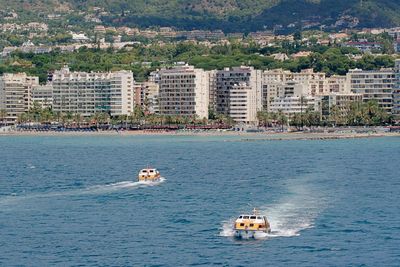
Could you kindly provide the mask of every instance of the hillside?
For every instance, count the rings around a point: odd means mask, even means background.
[[[400,24],[400,1],[396,0],[136,0],[132,1],[128,0],[25,0],[18,1],[9,0],[0,0],[0,5],[8,7],[8,10],[14,10],[26,17],[42,16],[49,13],[60,12],[72,12],[93,10],[93,7],[101,8],[109,14],[101,17],[105,23],[117,25],[136,25],[141,27],[156,26],[173,26],[183,29],[222,29],[226,31],[253,31],[263,29],[264,27],[271,28],[275,25],[281,25],[285,27],[291,23],[293,28],[299,28],[305,25],[322,25],[339,27],[348,25],[362,27],[395,26]]]

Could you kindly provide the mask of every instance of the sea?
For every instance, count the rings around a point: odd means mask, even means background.
[[[122,136],[0,136],[0,266],[400,266],[400,137],[334,140],[266,140],[236,136]],[[233,238],[232,223],[238,215],[251,212],[254,207],[266,215],[271,224],[272,232],[257,239],[240,240]],[[159,168],[163,178],[157,182],[137,182],[137,172],[148,166]]]

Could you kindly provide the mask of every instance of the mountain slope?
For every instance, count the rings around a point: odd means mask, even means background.
[[[8,7],[22,13],[27,13],[31,16],[49,13],[54,11],[59,12],[70,10],[78,11],[89,10],[94,7],[99,7],[110,13],[102,18],[106,23],[118,25],[135,25],[143,27],[154,26],[173,26],[184,29],[222,29],[226,31],[251,31],[263,29],[265,26],[271,28],[275,25],[281,25],[286,26],[293,23],[301,25],[300,21],[309,21],[324,24],[329,26],[345,15],[350,16],[356,19],[359,27],[395,26],[400,24],[400,0],[394,0],[133,0],[22,0],[18,1],[10,0],[0,0],[0,5]]]

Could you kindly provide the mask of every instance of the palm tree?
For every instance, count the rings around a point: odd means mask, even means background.
[[[280,110],[279,110],[277,115],[278,121],[281,126],[281,129],[283,133],[284,128],[284,124],[288,123],[288,119],[286,115]]]
[[[135,105],[134,110],[132,116],[133,114],[133,119],[136,123],[140,124],[141,119],[144,117],[144,113],[142,107],[139,105]]]
[[[301,94],[300,101],[301,117],[301,129],[303,129],[304,125],[303,110],[303,106],[304,104],[307,105],[307,99],[302,95]]]
[[[298,131],[299,129],[300,124],[301,126],[301,115],[298,113],[294,113],[293,116],[290,121],[291,123],[291,125],[295,126],[297,129]]]
[[[190,117],[188,116],[184,116],[183,119],[183,123],[185,126],[186,127],[190,122]]]
[[[199,117],[197,114],[193,114],[192,117],[192,121],[195,128],[196,126],[196,124]]]
[[[17,122],[18,124],[22,124],[27,122],[29,121],[29,117],[28,113],[23,113],[19,114],[17,118]]]
[[[82,122],[82,115],[80,113],[76,113],[75,115],[74,113],[73,119],[76,124],[77,124],[77,125],[79,129]]]
[[[274,112],[271,112],[270,115],[270,119],[273,127],[276,127],[276,123],[278,120],[278,114]]]
[[[331,107],[330,112],[330,121],[332,122],[333,126],[337,126],[335,125],[340,124],[341,120],[341,114],[339,108],[335,105]]]
[[[0,125],[5,125],[5,123],[6,125],[5,120],[8,114],[6,110],[5,109],[1,109],[0,112],[0,117],[1,121],[0,119],[1,124]]]
[[[269,116],[270,114],[266,111],[258,111],[256,117],[257,115],[257,120],[259,121],[259,125],[261,125],[265,127],[267,127],[269,123]]]

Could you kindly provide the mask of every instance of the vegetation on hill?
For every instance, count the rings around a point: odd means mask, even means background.
[[[0,0],[0,5],[16,11],[23,17],[40,17],[45,18],[47,14],[57,12],[70,14],[68,18],[69,22],[82,22],[78,15],[71,16],[71,13],[81,11],[91,11],[101,16],[106,23],[116,25],[131,25],[143,27],[154,26],[172,26],[182,29],[221,29],[228,32],[237,32],[261,30],[265,27],[271,28],[275,25],[281,25],[286,26],[293,23],[299,28],[302,20],[307,20],[311,22],[318,22],[329,26],[333,24],[344,15],[349,15],[358,19],[360,27],[394,26],[400,24],[400,2],[396,0],[167,0],[137,0],[133,1],[123,0],[69,0],[65,1],[57,0],[23,0],[19,1],[5,0]],[[93,11],[95,7],[100,8]],[[103,11],[107,13],[100,14]]]
[[[36,54],[16,52],[10,57],[0,62],[0,74],[7,72],[26,72],[40,77],[40,82],[45,82],[49,71],[60,69],[63,65],[68,64],[72,70],[81,71],[105,71],[126,69],[133,71],[135,79],[139,81],[145,80],[150,72],[158,68],[171,65],[175,62],[187,62],[199,68],[209,70],[244,65],[253,66],[258,69],[270,69],[281,68],[297,72],[303,69],[312,68],[316,71],[325,72],[329,75],[337,74],[344,75],[350,68],[360,68],[369,70],[395,66],[393,57],[386,55],[379,56],[365,55],[360,60],[353,60],[351,56],[360,52],[352,48],[338,47],[316,46],[309,48],[313,52],[310,56],[287,60],[282,62],[276,60],[270,55],[280,52],[291,54],[305,48],[298,44],[283,44],[282,48],[262,48],[256,45],[246,46],[236,43],[229,45],[221,45],[211,48],[191,43],[179,43],[162,45],[154,44],[147,46],[138,45],[129,50],[116,51],[111,49],[106,50],[82,48],[75,52],[65,53],[56,50],[48,54]]]

